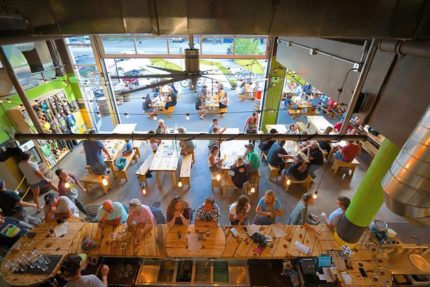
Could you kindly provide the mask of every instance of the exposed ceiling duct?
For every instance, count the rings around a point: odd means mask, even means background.
[[[386,204],[393,212],[406,218],[411,222],[426,225],[430,225],[430,105],[426,113],[413,132],[395,160],[389,171],[385,176],[382,182],[382,186],[385,192],[385,200]]]
[[[0,8],[0,12],[5,18],[0,18],[0,27],[4,27],[0,37],[0,44],[10,42],[19,37],[30,37],[69,35],[137,33],[144,33],[160,35],[209,34],[264,35],[339,38],[348,39],[430,39],[430,1],[422,0],[411,1],[395,0],[364,0],[360,1],[326,0],[315,1],[311,0],[300,1],[294,0],[127,0],[64,0],[60,1],[48,0],[29,1],[25,0],[4,0]]]

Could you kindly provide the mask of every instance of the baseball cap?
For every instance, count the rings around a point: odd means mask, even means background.
[[[133,199],[131,199],[129,203],[130,206],[141,206],[141,203],[139,199],[135,198]]]

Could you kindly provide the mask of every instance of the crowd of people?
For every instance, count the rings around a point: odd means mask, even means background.
[[[205,115],[211,112],[211,110],[218,108],[222,115],[222,111],[226,111],[229,105],[229,100],[228,93],[224,90],[224,86],[221,82],[217,82],[216,85],[215,90],[209,91],[207,85],[203,85],[203,86],[196,98],[195,108],[199,115],[200,119],[204,119]]]

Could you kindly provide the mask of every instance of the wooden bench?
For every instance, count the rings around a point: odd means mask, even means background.
[[[355,169],[360,164],[359,161],[354,158],[354,160],[353,161],[349,163],[336,159],[334,159],[334,162],[331,168],[334,173],[336,174],[339,170],[341,168],[346,168],[350,170],[351,171],[350,175],[353,176]]]
[[[220,188],[220,182],[222,177],[220,172],[212,172],[210,173],[211,175],[211,181],[212,191],[213,193],[215,188],[221,189]],[[217,179],[217,175],[219,174],[220,176],[220,180]]]
[[[193,155],[191,154],[187,154],[189,155],[183,156],[181,165],[180,174],[179,178],[182,183],[181,189],[181,191],[184,184],[188,185],[188,189],[186,190],[189,190],[191,186],[190,181],[191,171],[193,160]]]
[[[231,176],[227,174],[228,175],[224,175],[221,179],[221,195],[225,194],[225,191],[229,189],[233,189],[234,190],[238,189],[234,184],[232,181],[232,180]]]
[[[114,173],[115,173],[115,177],[121,179],[125,179],[127,183],[128,181],[127,170],[132,161],[138,162],[137,161],[135,158],[135,152],[133,148],[132,153],[126,156],[121,156],[126,159],[126,162],[123,169],[121,170],[119,170],[114,164],[115,168]]]
[[[299,181],[301,180],[297,180],[290,178],[286,177],[284,183],[285,190],[288,191],[291,185],[296,184],[301,184],[304,186],[305,190],[306,191],[307,191],[313,182],[313,180],[311,176],[309,174],[306,179]]]
[[[297,123],[296,121],[296,124],[300,132],[300,133],[304,133],[308,134],[310,133],[309,128],[309,126],[302,122],[298,121]]]
[[[250,180],[249,180],[251,187],[254,187],[255,188],[255,192],[258,192],[259,188],[259,181],[260,175],[258,171],[256,173],[252,173],[250,177]]]
[[[140,141],[136,140],[134,141],[133,142],[133,149],[135,152],[135,159],[136,161],[139,157],[140,159],[140,149],[139,149],[143,142],[144,141]]]
[[[169,115],[173,113],[175,109],[175,106],[170,106],[166,109],[164,109],[158,112],[158,114],[165,114]]]
[[[92,173],[91,169],[92,168],[88,166],[84,167],[88,170],[88,174],[87,174],[80,178],[80,183],[81,181],[83,185],[88,191],[90,185],[98,185],[106,195],[110,187],[110,184],[108,175],[97,175]],[[106,179],[108,184],[106,185],[103,184],[103,179]]]
[[[268,164],[269,170],[269,180],[272,181],[277,178],[278,178],[280,172],[280,168],[272,166],[273,165]]]
[[[144,182],[146,187],[148,186],[147,179],[147,174],[151,165],[153,159],[153,155],[151,152],[151,155],[144,160],[144,161],[139,167],[135,174],[136,174],[139,182]]]

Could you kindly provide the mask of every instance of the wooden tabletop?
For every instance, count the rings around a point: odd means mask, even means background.
[[[7,254],[2,263],[1,270],[2,278],[7,284],[15,286],[31,286],[38,285],[46,281],[50,278],[54,276],[60,266],[60,263],[51,274],[15,274],[4,269],[3,264],[4,263],[9,260],[14,260],[21,257],[25,253],[30,251],[35,248],[43,254],[56,255],[62,255],[63,257],[77,249],[80,243],[80,233],[85,223],[76,218],[70,218],[67,223],[63,223],[62,226],[67,225],[67,233],[61,237],[55,237],[55,234],[48,236],[50,230],[54,230],[60,226],[54,222],[49,224],[42,224],[33,228],[31,231],[35,233],[35,237],[31,239],[25,236],[18,241]],[[64,259],[62,258],[60,262]]]
[[[323,134],[326,128],[330,126],[333,126],[329,121],[322,116],[307,116],[307,119],[308,121],[318,134]]]
[[[199,227],[192,225],[186,226],[181,225],[177,225],[167,229],[166,244],[166,251],[169,257],[214,257],[219,258],[223,253],[225,246],[225,236],[223,228],[219,226],[215,227]],[[199,238],[199,233],[201,234],[201,238]]]
[[[272,129],[278,130],[276,131],[281,134],[285,134],[289,131],[288,130],[286,126],[286,125],[281,124],[277,124],[271,125],[267,124],[269,125],[266,125],[266,131],[268,132]]]
[[[179,148],[177,144],[174,140],[163,140],[159,146],[155,154],[150,167],[150,170],[155,171],[176,171],[178,163],[180,152]]]
[[[104,141],[105,148],[108,150],[112,157],[109,161],[109,159],[106,159],[106,156],[103,154],[105,158],[105,163],[106,162],[112,162],[120,156],[121,156],[123,147],[125,145],[125,141],[123,140],[108,140]]]
[[[105,256],[116,257],[128,256],[151,257],[162,257],[166,256],[164,245],[165,237],[163,225],[156,225],[150,230],[146,232],[140,242],[136,241],[136,237],[133,228],[128,228],[126,223],[115,227],[111,226],[107,226],[102,229],[98,227],[98,223],[87,223],[83,229],[81,235],[81,239],[90,238],[97,243],[97,248],[85,253],[92,256]],[[77,252],[82,252],[79,246]]]
[[[137,125],[138,124],[119,124],[117,125],[116,125],[112,132],[112,133],[123,134],[130,134],[134,132]]]

